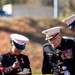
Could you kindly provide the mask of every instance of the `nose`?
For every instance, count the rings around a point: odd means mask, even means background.
[[[52,40],[50,41],[52,45],[53,44],[56,42]]]

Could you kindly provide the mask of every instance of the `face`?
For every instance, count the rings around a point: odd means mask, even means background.
[[[75,25],[71,30],[71,31],[75,32]]]
[[[60,45],[62,37],[62,34],[61,33],[57,34],[53,39],[48,40],[48,41],[52,47],[56,48],[57,47]]]
[[[12,44],[12,49],[11,49],[13,53],[14,54],[18,55],[23,51],[18,49],[13,45]]]

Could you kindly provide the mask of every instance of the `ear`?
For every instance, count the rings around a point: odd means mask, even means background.
[[[10,45],[13,46],[13,44]]]

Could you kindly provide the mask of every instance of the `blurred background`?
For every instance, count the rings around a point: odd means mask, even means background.
[[[11,33],[17,33],[27,36],[30,40],[26,45],[26,49],[22,52],[23,54],[28,55],[28,56],[30,60],[30,64],[32,69],[32,73],[35,74],[41,74],[41,70],[43,57],[43,52],[42,48],[43,44],[47,41],[43,40],[45,39],[45,34],[44,36],[41,32],[46,29],[54,26],[63,26],[63,28],[62,32],[65,37],[65,35],[68,36],[75,37],[75,33],[70,31],[70,30],[67,29],[67,25],[61,22],[62,20],[71,15],[75,13],[75,2],[74,2],[75,0],[0,0],[0,54],[4,53],[8,53],[6,52],[10,51],[10,37],[9,37]]]

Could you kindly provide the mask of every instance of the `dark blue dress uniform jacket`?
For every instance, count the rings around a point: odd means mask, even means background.
[[[65,75],[63,74],[67,71],[72,75],[74,75],[75,73],[75,41],[70,39],[62,39],[60,46],[59,45],[56,49],[52,48],[50,44],[48,43],[44,44],[43,48],[44,60],[43,58],[42,72],[44,74],[50,74],[61,75]],[[63,67],[63,66],[65,66],[64,70]]]
[[[0,63],[0,68],[5,67],[6,67],[6,71],[9,71],[4,74],[7,75],[17,75],[17,71],[18,72],[21,70],[18,68],[11,71],[11,67],[16,60],[16,57],[20,63],[20,66],[23,71],[24,68],[28,68],[31,72],[30,63],[28,57],[25,55],[21,54],[17,56],[12,54],[11,50],[10,52],[9,52],[5,54],[0,55],[0,61],[1,65]],[[0,75],[1,75],[1,74],[0,73]]]

